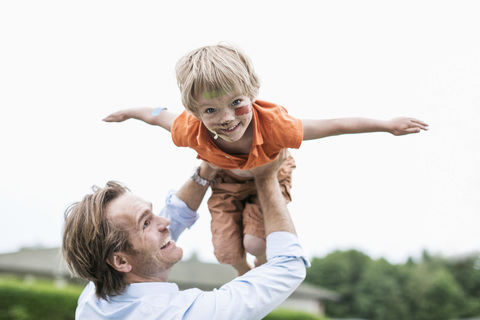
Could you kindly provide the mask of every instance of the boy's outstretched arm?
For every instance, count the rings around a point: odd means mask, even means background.
[[[396,135],[404,135],[412,133],[417,133],[423,130],[428,130],[428,124],[418,119],[406,117],[401,117],[388,120],[381,120],[365,118],[348,118],[328,119],[314,120],[302,119],[303,133],[303,141],[308,140],[317,139],[330,136],[345,134],[377,132],[387,132]]]
[[[135,119],[143,121],[148,124],[160,126],[170,132],[172,124],[174,120],[178,115],[174,113],[170,112],[165,109],[162,110],[153,108],[130,108],[114,112],[102,120],[108,122],[122,122],[129,119]]]

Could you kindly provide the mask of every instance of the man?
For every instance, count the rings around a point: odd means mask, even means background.
[[[76,319],[257,319],[261,319],[288,297],[304,279],[308,262],[303,257],[303,253],[276,178],[277,171],[284,158],[284,151],[276,161],[252,170],[264,214],[267,243],[267,263],[235,279],[216,290],[208,292],[197,289],[179,290],[176,284],[167,282],[170,269],[182,258],[182,249],[176,246],[175,241],[183,230],[190,227],[198,217],[196,212],[208,187],[204,179],[212,179],[216,174],[216,169],[203,162],[195,178],[187,181],[177,193],[167,198],[167,205],[159,216],[153,215],[151,204],[129,192],[124,186],[110,181],[104,189],[98,189],[67,210],[62,250],[67,264],[73,273],[90,281],[80,297],[76,313]]]

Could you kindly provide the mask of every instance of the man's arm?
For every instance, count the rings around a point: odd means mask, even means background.
[[[122,122],[129,119],[135,119],[143,121],[148,124],[160,126],[170,132],[172,124],[174,120],[178,115],[161,108],[130,108],[114,112],[102,120],[108,122]]]
[[[196,182],[189,178],[183,185],[176,193],[176,196],[186,203],[191,210],[196,211],[200,205],[209,186],[209,184],[202,185]],[[202,161],[199,172],[199,176],[204,179],[209,181],[213,181],[217,174],[219,168],[204,161]]]
[[[296,235],[295,228],[288,211],[286,203],[278,184],[277,175],[278,170],[285,159],[286,149],[283,149],[275,161],[250,170],[254,178],[258,195],[263,213],[264,219],[266,237],[271,233],[278,231],[285,231]]]
[[[345,134],[377,132],[387,132],[396,135],[404,135],[412,133],[417,133],[423,130],[428,130],[428,124],[418,119],[406,117],[400,117],[389,120],[381,120],[365,118],[345,118],[331,119],[311,120],[305,119],[301,120],[303,128],[303,141],[308,140],[317,139],[330,136]]]
[[[189,178],[175,194],[171,193],[168,195],[165,203],[165,207],[161,211],[160,215],[170,220],[169,230],[174,240],[177,240],[180,235],[186,228],[190,228],[196,221],[199,217],[196,211],[200,205],[208,188],[208,184],[203,185],[196,182]],[[203,161],[201,162],[199,174],[203,179],[210,180],[214,179],[219,169]]]
[[[282,151],[278,158],[273,162],[251,170],[257,187],[265,222],[265,228],[267,236],[267,258],[268,262],[229,282],[217,290],[209,292],[203,292],[195,301],[186,315],[196,319],[262,319],[288,297],[300,284],[306,276],[306,266],[310,264],[305,260],[303,252],[295,233],[295,228],[288,212],[286,202],[282,195],[277,178],[277,171],[285,157],[285,151]]]

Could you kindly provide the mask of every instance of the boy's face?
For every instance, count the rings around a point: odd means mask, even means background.
[[[244,135],[251,122],[252,116],[252,102],[250,98],[237,91],[227,91],[223,90],[220,92],[207,92],[202,96],[195,99],[198,101],[197,112],[198,116],[205,126],[215,135],[215,132],[220,137],[226,141],[231,142],[239,141]]]

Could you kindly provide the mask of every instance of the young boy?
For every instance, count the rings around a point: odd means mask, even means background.
[[[119,122],[132,118],[140,120],[152,125],[157,125],[171,132],[173,141],[177,146],[193,148],[198,153],[197,157],[221,168],[214,182],[203,179],[199,170],[191,178],[200,183],[210,183],[213,192],[207,203],[212,216],[211,227],[215,255],[220,263],[231,264],[240,276],[252,268],[246,260],[246,252],[255,256],[255,266],[266,263],[263,219],[252,176],[248,170],[271,161],[276,158],[282,149],[300,147],[302,141],[349,133],[386,132],[396,135],[403,135],[427,130],[428,125],[422,121],[411,118],[397,118],[386,121],[362,118],[346,118],[326,120],[302,120],[291,117],[283,107],[269,102],[257,100],[260,82],[248,57],[238,48],[223,44],[207,46],[193,51],[179,60],[176,67],[176,74],[185,110],[180,116],[160,108],[135,108],[118,111],[105,118],[105,122]],[[278,175],[285,201],[290,202],[291,173],[295,166],[293,158],[289,155]]]

